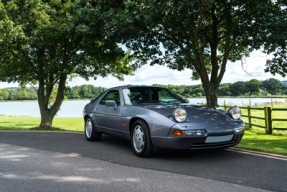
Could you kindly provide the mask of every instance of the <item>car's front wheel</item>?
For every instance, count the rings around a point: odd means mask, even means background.
[[[102,133],[96,131],[92,122],[91,118],[89,116],[87,119],[86,117],[85,124],[85,135],[87,140],[90,141],[96,141],[100,140],[100,139],[102,135]]]
[[[133,125],[132,130],[131,137],[131,143],[134,151],[137,156],[141,157],[145,157],[152,156],[153,154],[153,146],[151,140],[149,129],[147,124],[142,120],[137,120]]]

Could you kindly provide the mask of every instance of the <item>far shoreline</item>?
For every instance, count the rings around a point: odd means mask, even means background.
[[[284,96],[255,96],[257,97],[253,96],[220,96],[216,98],[239,98],[237,99],[244,98],[248,98],[252,99],[259,98],[271,98],[269,99],[276,98],[282,99],[286,98],[287,100],[287,95],[282,95]],[[37,101],[39,100],[1,100],[0,102],[24,102]],[[85,98],[81,99],[66,99],[62,101],[72,101],[87,100],[91,100],[93,99],[88,99]],[[207,98],[204,96],[199,96],[195,97],[191,97],[187,98],[183,97],[185,99],[203,98]]]

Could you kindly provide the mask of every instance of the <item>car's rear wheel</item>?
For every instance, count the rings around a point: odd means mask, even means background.
[[[90,141],[96,141],[100,140],[100,139],[102,135],[102,133],[96,131],[92,122],[91,118],[89,116],[87,119],[86,117],[85,124],[85,135],[87,140]]]
[[[153,146],[151,141],[150,132],[147,124],[142,120],[137,120],[133,125],[132,130],[131,137],[131,143],[134,151],[137,156],[142,157],[146,157],[151,156],[154,154],[153,151]]]

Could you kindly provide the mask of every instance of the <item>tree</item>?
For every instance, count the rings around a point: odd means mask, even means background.
[[[1,98],[2,96],[4,100],[8,100],[9,96],[9,94],[10,90],[6,89],[1,89],[0,94]]]
[[[246,85],[246,83],[241,81],[237,81],[239,82],[236,82],[230,85],[229,87],[231,94],[231,95],[235,96],[244,95],[247,91],[245,87]]]
[[[272,95],[274,95],[279,92],[280,92],[283,86],[281,82],[279,80],[272,78],[269,79],[264,81],[263,80],[262,86],[263,84],[263,87],[266,91]]]
[[[225,84],[220,84],[218,91],[218,95],[221,96],[230,96],[231,94],[229,87],[230,87],[231,83],[223,83]]]
[[[167,0],[163,1],[145,0],[124,0],[124,8],[118,9],[118,17],[114,16],[114,23],[120,21],[119,26],[130,35],[130,39],[123,39],[123,43],[130,49],[135,51],[138,54],[136,58],[142,62],[146,62],[151,60],[151,65],[158,64],[181,71],[187,68],[193,70],[193,79],[198,79],[200,78],[206,95],[207,105],[213,107],[217,105],[217,91],[225,72],[228,61],[233,62],[239,60],[244,56],[248,56],[250,51],[257,49],[268,40],[254,41],[259,36],[266,36],[266,30],[264,31],[262,26],[268,27],[268,23],[263,22],[259,27],[257,21],[267,17],[272,18],[275,13],[273,10],[276,4],[269,0],[239,0],[235,1],[225,0],[197,0],[193,1],[185,0]]]
[[[264,18],[265,17],[258,18],[255,24],[256,28],[260,28],[266,35],[258,35],[254,38],[255,42],[255,47],[259,48],[259,46],[263,47],[266,54],[273,54],[272,59],[268,59],[266,63],[266,67],[265,72],[269,72],[274,75],[277,74],[281,75],[282,77],[286,77],[287,71],[287,54],[286,50],[287,46],[287,39],[286,41],[287,33],[287,10],[286,8],[287,4],[287,0],[275,0],[277,6],[274,6],[273,10],[273,14],[269,12],[264,12],[272,16]]]
[[[285,84],[284,86],[283,84],[282,91],[282,96],[283,94],[287,95],[287,84]]]
[[[130,58],[117,44],[116,40],[111,32],[104,29],[104,24],[98,11],[93,14],[96,18],[93,22],[94,26],[93,31],[89,30],[85,24],[85,20],[81,20],[82,14],[82,3],[77,1],[61,1],[23,0],[2,0],[0,3],[0,80],[7,82],[18,82],[22,85],[29,83],[38,87],[37,92],[41,118],[40,128],[51,128],[53,119],[62,104],[66,87],[65,83],[70,76],[76,74],[86,79],[92,77],[112,75],[122,80],[124,74],[130,74],[134,68],[132,65],[128,65]],[[51,100],[51,95],[55,86],[58,87],[56,98],[54,103],[50,106]],[[12,99],[16,96],[10,93],[9,98]]]
[[[249,91],[249,96],[250,96],[255,93],[258,93],[260,88],[262,87],[262,83],[256,79],[251,79],[250,81],[246,82],[246,86],[245,88],[248,93]]]

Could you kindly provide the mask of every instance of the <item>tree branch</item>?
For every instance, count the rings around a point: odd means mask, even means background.
[[[29,70],[31,69],[27,67],[24,61],[21,60],[23,59],[20,59],[17,55],[17,53],[16,55],[10,47],[9,49],[10,53],[21,62],[24,67],[27,71],[31,73],[32,76],[36,78],[37,77],[37,73],[34,73],[36,72]]]

